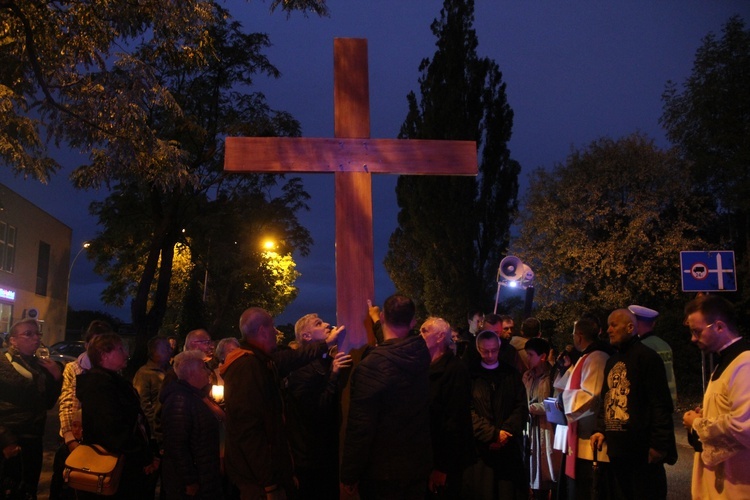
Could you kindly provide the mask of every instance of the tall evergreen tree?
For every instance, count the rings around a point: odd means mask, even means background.
[[[664,111],[660,121],[670,139],[689,163],[696,185],[712,195],[722,216],[720,227],[721,239],[717,245],[736,250],[740,290],[745,303],[750,303],[750,167],[750,33],[743,19],[734,15],[724,26],[720,39],[713,32],[707,35],[696,53],[692,73],[681,86],[669,81],[663,95]]]
[[[420,63],[420,100],[413,91],[407,96],[408,113],[398,137],[413,139],[472,140],[477,142],[480,160],[478,177],[400,176],[396,187],[399,207],[398,227],[391,237],[385,265],[398,289],[414,298],[422,314],[438,314],[454,322],[462,322],[468,309],[475,306],[487,308],[491,304],[498,264],[508,245],[510,225],[517,203],[519,164],[511,159],[507,144],[511,136],[513,113],[507,102],[504,83],[498,65],[489,58],[479,58],[477,52],[478,40],[473,26],[474,16],[474,0],[445,0],[439,18],[432,23],[431,30],[437,38],[437,50],[431,60],[427,58]]]

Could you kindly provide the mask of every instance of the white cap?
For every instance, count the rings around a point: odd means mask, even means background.
[[[659,315],[658,311],[643,306],[635,305],[628,306],[628,310],[636,316],[638,320],[648,321],[652,321],[656,319]]]

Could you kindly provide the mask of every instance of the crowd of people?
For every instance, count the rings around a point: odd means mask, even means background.
[[[664,499],[668,496],[665,466],[678,460],[673,420],[676,389],[670,346],[652,333],[658,312],[638,305],[612,311],[605,325],[586,313],[573,325],[571,343],[558,353],[542,335],[540,321],[526,317],[517,333],[513,317],[470,311],[467,330],[457,329],[440,317],[429,317],[418,325],[413,300],[394,294],[380,307],[367,304],[375,341],[347,352],[337,351],[345,326],[333,327],[316,314],[303,315],[294,326],[295,340],[288,346],[279,346],[273,317],[260,307],[246,309],[239,320],[241,338],[222,339],[217,345],[205,328],[188,332],[181,353],[169,337],[153,337],[148,344],[148,359],[131,381],[121,375],[129,359],[122,340],[105,321],[93,321],[85,333],[86,352],[61,371],[54,362],[34,356],[41,339],[38,322],[27,318],[13,325],[7,336],[8,348],[0,359],[0,499],[35,499],[41,468],[46,414],[59,398],[60,446],[55,456],[50,499],[96,497],[67,487],[63,475],[66,457],[81,444],[98,445],[125,458],[121,481],[114,498],[131,499],[160,497],[164,499],[425,499]],[[721,355],[700,408],[684,413],[683,422],[696,449],[692,486],[693,498],[750,498],[750,344],[740,336],[733,306],[717,296],[701,296],[687,304],[685,314],[693,342],[703,351]]]

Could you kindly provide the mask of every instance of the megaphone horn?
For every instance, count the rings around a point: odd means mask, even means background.
[[[499,277],[509,281],[518,281],[524,276],[524,264],[517,256],[506,256],[501,262],[498,271],[498,275]]]

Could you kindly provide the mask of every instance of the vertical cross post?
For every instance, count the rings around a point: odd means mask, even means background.
[[[236,172],[267,172],[280,173],[323,172],[334,173],[335,191],[335,224],[337,323],[347,327],[347,334],[340,348],[347,352],[368,342],[364,324],[367,314],[367,299],[374,299],[374,255],[371,174],[378,173],[422,175],[477,175],[477,155],[475,141],[370,139],[369,85],[367,43],[365,39],[336,38],[334,42],[334,138],[227,137],[225,149],[225,170]]]

